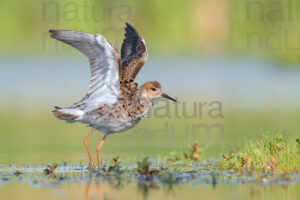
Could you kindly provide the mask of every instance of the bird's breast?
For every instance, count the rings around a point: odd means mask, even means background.
[[[114,133],[123,132],[134,127],[137,124],[145,117],[148,116],[152,108],[152,103],[144,101],[132,102],[124,102],[126,101],[109,106],[103,106],[94,111],[92,115],[92,120],[93,124],[91,124],[94,128],[100,131],[107,133]]]

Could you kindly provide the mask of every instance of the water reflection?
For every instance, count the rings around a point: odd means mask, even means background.
[[[151,176],[143,176],[134,172],[133,168],[129,168],[123,175],[105,172],[101,174],[90,172],[85,167],[69,166],[58,167],[55,172],[55,176],[52,174],[47,175],[43,171],[46,167],[36,167],[18,168],[14,166],[12,167],[0,167],[0,189],[1,199],[54,199],[85,199],[95,199],[99,200],[106,199],[128,199],[132,200],[139,199],[155,200],[166,199],[198,199],[201,197],[208,199],[226,199],[224,200],[239,199],[251,200],[254,199],[297,199],[300,194],[300,174],[292,174],[291,181],[280,180],[273,182],[265,181],[261,183],[256,183],[253,177],[240,175],[229,172],[218,170],[214,172],[204,169],[198,166],[191,171],[189,167],[184,168],[183,172],[164,172]],[[15,173],[16,170],[22,173]]]
[[[87,182],[84,192],[84,199],[87,200],[91,199],[91,198],[93,194],[93,192],[91,195],[91,185],[93,186],[95,185],[96,187],[97,199],[100,200],[104,200],[104,193],[102,189],[101,188],[101,184],[99,182],[95,184],[93,184],[90,182],[88,184]]]
[[[107,176],[105,175],[101,176],[97,175],[98,176],[93,178],[89,177],[88,179],[89,179],[85,185],[84,194],[84,199],[86,200],[93,199],[102,200],[112,195],[112,191],[117,192],[115,191],[121,192],[127,188],[130,183],[128,181],[127,183],[123,180],[119,178]],[[140,179],[134,183],[133,182],[134,186],[136,183],[136,193],[141,195],[144,199],[147,199],[150,193],[155,191],[156,190],[162,189],[159,185],[152,180]],[[166,188],[167,193],[171,192],[174,188],[173,189],[173,184],[168,184]],[[106,185],[103,189],[102,185]]]

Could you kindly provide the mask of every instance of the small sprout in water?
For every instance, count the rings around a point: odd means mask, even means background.
[[[45,175],[52,175],[53,179],[54,178],[56,177],[54,173],[55,170],[58,166],[59,165],[55,163],[51,165],[48,165],[46,169],[44,171]]]
[[[137,172],[141,175],[145,175],[149,173],[150,164],[151,164],[149,160],[148,162],[148,157],[145,158],[141,161],[137,161]]]
[[[17,169],[14,173],[14,175],[18,176],[22,174],[24,173],[18,170]]]
[[[136,171],[137,171],[139,175],[144,176],[148,178],[152,179],[154,175],[156,175],[160,173],[160,171],[156,169],[150,169],[151,162],[147,159],[149,158],[147,157],[145,158],[141,161],[137,161],[137,166]]]
[[[105,168],[103,168],[104,172],[110,173],[112,172],[118,175],[120,175],[124,173],[124,171],[121,166],[121,162],[119,162],[119,157],[117,156],[118,157],[114,157],[112,160],[112,165],[107,169],[109,170],[105,170]]]
[[[195,161],[199,161],[200,159],[199,153],[197,152],[201,152],[200,153],[204,150],[200,148],[199,148],[197,143],[192,144],[194,145],[190,145],[190,152],[184,154],[185,159],[190,159]]]
[[[117,167],[120,166],[120,162],[118,161],[119,159],[118,155],[117,157],[114,157],[113,160],[113,167]]]

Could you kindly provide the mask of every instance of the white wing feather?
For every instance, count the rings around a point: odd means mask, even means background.
[[[97,34],[93,35],[81,32],[74,31],[54,30],[50,30],[51,37],[63,42],[75,48],[88,57],[90,64],[91,77],[90,82],[88,94],[86,96],[80,103],[84,103],[84,110],[89,111],[93,110],[104,104],[110,105],[115,103],[123,97],[120,96],[119,79],[119,70],[118,57],[115,51],[108,41],[102,36]]]

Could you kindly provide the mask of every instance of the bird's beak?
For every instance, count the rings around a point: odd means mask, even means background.
[[[178,102],[173,98],[164,93],[161,95],[164,99],[165,98],[171,100],[175,102]]]

